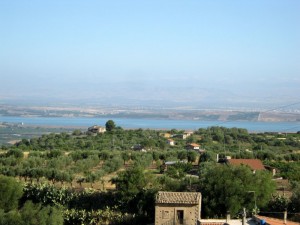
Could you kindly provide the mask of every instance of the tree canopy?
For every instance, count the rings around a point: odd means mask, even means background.
[[[3,209],[5,213],[13,209],[17,208],[19,199],[21,198],[23,193],[22,188],[22,186],[13,178],[8,177],[0,175],[0,209]]]
[[[114,121],[112,120],[108,120],[105,125],[106,129],[106,131],[110,132],[111,131],[116,128],[116,125]]]
[[[207,170],[206,170],[200,179],[200,191],[203,197],[203,208],[205,216],[225,216],[228,210],[232,215],[236,215],[244,206],[249,210],[254,208],[255,204],[259,207],[266,205],[275,189],[275,185],[272,180],[270,174],[265,172],[257,172],[254,174],[247,166],[229,166],[217,165]]]

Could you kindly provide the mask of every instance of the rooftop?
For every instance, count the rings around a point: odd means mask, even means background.
[[[200,145],[195,143],[187,144],[190,146],[196,147],[200,147]]]
[[[261,160],[257,159],[228,159],[227,162],[232,165],[244,165],[248,166],[253,170],[265,170],[265,168]]]
[[[300,225],[300,223],[289,221],[287,220],[285,224],[283,219],[279,220],[281,219],[270,218],[272,217],[260,216],[256,216],[257,218],[261,220],[265,220],[266,223],[272,225]]]
[[[201,197],[201,193],[197,192],[165,192],[159,191],[156,197],[156,203],[168,203],[192,204],[199,204]]]
[[[238,219],[228,220],[228,221],[225,219],[200,219],[200,224],[203,225],[223,225],[227,224],[232,225],[242,225],[242,219]],[[247,218],[245,222],[245,225],[256,225],[256,222],[250,218]]]

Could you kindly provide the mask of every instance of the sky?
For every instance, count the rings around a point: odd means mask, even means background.
[[[205,107],[209,105],[231,107],[240,105],[252,107],[258,104],[268,104],[279,105],[300,102],[300,0],[185,0],[135,0],[42,0],[0,0],[0,104],[15,101],[33,102],[37,101],[41,104],[58,103],[75,103],[139,105],[145,104],[158,106],[168,104],[183,106]]]

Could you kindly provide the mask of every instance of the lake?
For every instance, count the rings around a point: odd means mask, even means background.
[[[234,127],[247,129],[250,132],[295,132],[300,131],[300,122],[261,122],[239,121],[230,121],[226,122],[218,121],[210,121],[188,120],[180,120],[158,119],[150,119],[118,118],[87,118],[77,117],[73,118],[57,117],[12,117],[0,116],[0,122],[17,123],[24,123],[24,125],[49,126],[72,127],[88,127],[93,125],[97,125],[104,126],[107,120],[111,119],[114,120],[117,126],[120,126],[126,129],[134,129],[138,128],[147,129],[173,129],[195,130],[201,128],[206,128],[212,126],[222,126],[230,128]]]

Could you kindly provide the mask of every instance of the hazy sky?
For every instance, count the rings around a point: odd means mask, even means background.
[[[73,99],[83,99],[94,102],[109,101],[117,104],[119,100],[125,104],[127,100],[152,101],[158,103],[162,101],[176,101],[183,103],[207,101],[228,102],[254,101],[279,103],[300,101],[300,0],[141,0],[83,0],[0,0],[0,102],[15,99],[31,100],[36,99],[46,103],[51,100],[63,102]]]

